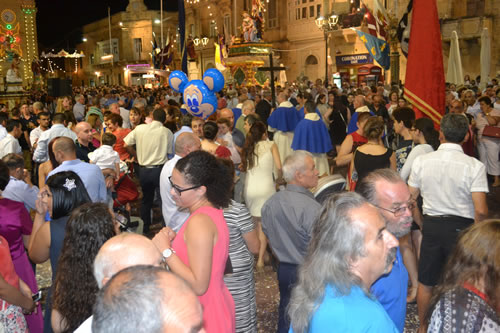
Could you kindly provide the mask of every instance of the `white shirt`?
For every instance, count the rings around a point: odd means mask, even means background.
[[[51,128],[43,132],[42,133],[38,141],[37,147],[33,155],[33,160],[40,163],[44,162],[48,160],[48,146],[51,140],[56,137],[61,136],[70,137],[74,142],[77,138],[76,134],[71,130],[67,128],[62,124],[54,124]]]
[[[14,177],[10,176],[10,180],[5,189],[2,193],[2,196],[8,199],[24,203],[25,206],[28,211],[31,209],[35,209],[35,204],[39,191],[37,186],[30,186],[25,182]]]
[[[179,159],[182,157],[177,154],[163,166],[160,176],[160,185],[159,183],[162,206],[162,213],[166,226],[168,226],[177,232],[189,216],[189,211],[186,209],[179,208],[174,201],[170,193],[171,187],[169,179],[176,164]]]
[[[45,131],[41,129],[39,125],[37,128],[33,129],[30,133],[30,141],[32,146],[34,145],[36,141],[40,138],[41,134]]]
[[[0,140],[1,140],[7,136],[7,132],[8,133],[5,127],[3,127],[0,123]]]
[[[93,316],[91,316],[85,320],[74,332],[75,333],[91,333],[92,331],[91,326],[92,328]]]
[[[475,219],[474,207],[471,195],[472,192],[488,192],[488,187],[486,173],[484,164],[476,159],[465,154],[460,145],[452,143],[442,143],[437,151],[419,156],[414,160],[409,180],[408,185],[419,189],[423,199],[423,214],[432,216],[447,215],[451,215],[460,216],[466,218]]]
[[[129,115],[130,111],[122,107],[119,108],[120,112],[120,116],[122,117],[123,121],[122,128],[130,128],[130,120]]]
[[[0,158],[2,158],[6,155],[10,153],[12,153],[21,154],[22,152],[21,146],[19,144],[18,139],[17,139],[10,134],[8,132],[7,136],[0,140]]]
[[[149,166],[162,165],[166,163],[168,159],[167,155],[173,152],[173,133],[159,121],[154,120],[149,124],[143,124],[139,125],[124,138],[124,143],[129,146],[136,144],[137,157],[139,165],[144,166]]]
[[[480,104],[477,100],[474,105],[470,106],[467,107],[466,113],[468,113],[474,116],[475,119],[477,116],[481,111],[480,106]]]
[[[115,164],[120,162],[120,160],[118,152],[114,151],[112,147],[107,145],[103,145],[87,155],[92,163],[98,165],[101,170],[107,168],[115,170]]]

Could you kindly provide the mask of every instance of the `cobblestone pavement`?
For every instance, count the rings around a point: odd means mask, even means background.
[[[263,272],[255,272],[257,308],[258,314],[258,333],[270,333],[276,331],[277,319],[278,315],[277,311],[279,300],[279,294],[276,275],[271,266],[266,266]],[[500,188],[490,188],[490,192],[487,196],[488,206],[490,210],[489,218],[500,218]],[[40,289],[50,288],[51,280],[51,274],[50,263],[47,262],[41,265],[37,265],[37,278]],[[409,304],[407,307],[407,314],[405,328],[405,332],[411,333],[416,332],[418,325],[417,309],[416,304]],[[154,220],[158,221],[158,217],[162,215],[157,207],[154,211]],[[156,224],[151,231],[158,231],[161,226]]]

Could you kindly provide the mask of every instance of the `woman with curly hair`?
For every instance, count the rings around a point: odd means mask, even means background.
[[[114,217],[107,206],[101,203],[87,203],[73,210],[66,226],[66,232],[58,264],[58,268],[54,285],[54,296],[52,304],[51,324],[54,332],[72,332],[92,314],[92,310],[98,290],[98,286],[93,275],[93,262],[102,244],[118,232],[114,222]]]
[[[48,178],[45,186],[40,190],[36,204],[36,213],[29,242],[28,249],[29,257],[33,263],[40,264],[50,259],[52,271],[52,280],[53,282],[57,271],[58,263],[65,234],[65,229],[67,221],[72,210],[86,203],[92,202],[85,187],[79,176],[75,173],[71,171],[63,171],[55,174]],[[52,332],[50,321],[51,304],[50,300],[52,290],[50,290],[47,298],[44,321],[44,332],[48,333]]]
[[[427,332],[465,332],[469,333],[486,332],[500,332],[500,220],[494,219],[474,224],[463,232],[443,272],[443,276],[439,285],[434,288],[430,310],[426,319]]]
[[[278,172],[277,179],[281,179],[281,172],[282,166],[277,146],[274,142],[268,140],[266,125],[261,121],[257,121],[252,126],[246,137],[246,141],[242,153],[242,161],[243,169],[247,172],[244,191],[245,201],[258,229],[260,244],[259,254],[256,267],[259,269],[264,269],[264,258],[266,251],[267,243],[267,239],[262,230],[261,219],[261,209],[264,204],[276,191],[276,187],[273,172],[276,168]]]
[[[163,254],[166,262],[172,272],[185,280],[197,295],[204,309],[203,317],[205,330],[209,333],[235,332],[235,306],[231,295],[223,280],[223,276],[228,258],[229,233],[222,209],[229,205],[231,197],[232,175],[229,169],[208,152],[202,151],[194,151],[178,161],[169,179],[171,186],[171,195],[178,207],[188,209],[191,214],[175,236],[175,231],[167,227],[162,229],[155,237],[153,241]]]

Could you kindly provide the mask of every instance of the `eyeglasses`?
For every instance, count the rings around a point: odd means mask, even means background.
[[[177,195],[181,196],[182,192],[188,191],[194,189],[199,188],[201,185],[194,186],[189,188],[183,189],[173,183],[170,175],[169,180],[170,184],[172,188],[176,191]]]
[[[406,211],[407,208],[411,213],[415,207],[415,202],[413,201],[409,201],[406,206],[402,206],[394,210],[392,210],[375,205],[374,206],[380,209],[387,211],[391,213],[396,217],[399,217],[403,215]]]

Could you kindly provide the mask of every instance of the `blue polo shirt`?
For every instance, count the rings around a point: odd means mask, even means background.
[[[400,252],[400,248],[398,247],[395,261],[391,272],[381,277],[372,285],[371,290],[372,293],[382,305],[400,332],[403,332],[405,323],[406,309],[406,302],[408,283],[408,272],[404,265],[401,253]]]
[[[328,332],[347,332],[354,333],[359,332],[382,333],[397,333],[398,331],[394,324],[378,301],[366,295],[364,291],[358,286],[353,286],[349,295],[339,295],[333,286],[327,284],[324,297],[320,305],[313,315],[309,327],[309,333]],[[289,332],[294,333],[291,327]]]

